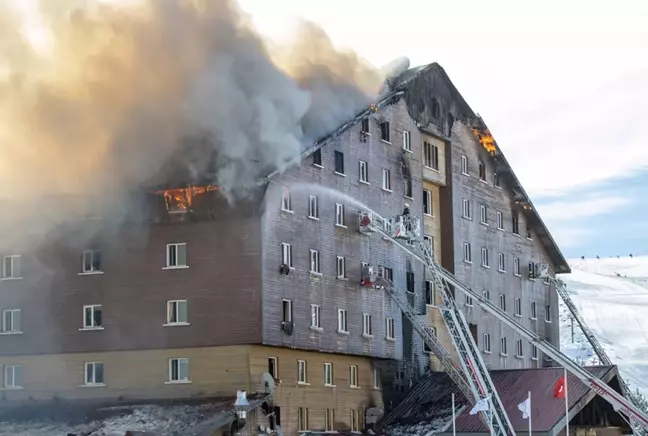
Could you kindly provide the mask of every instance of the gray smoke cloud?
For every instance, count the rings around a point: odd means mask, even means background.
[[[266,43],[253,28],[249,20],[232,0],[144,0],[123,5],[75,0],[48,0],[39,2],[41,27],[48,31],[40,46],[29,42],[35,31],[25,33],[19,14],[4,3],[0,7],[0,180],[6,189],[3,195],[24,201],[53,193],[98,193],[115,198],[140,186],[165,181],[169,162],[196,179],[209,175],[209,182],[219,185],[229,199],[246,196],[270,170],[282,170],[298,160],[302,150],[374,101],[383,83],[383,75],[351,52],[338,52],[320,27],[304,22],[292,45],[277,47]]]

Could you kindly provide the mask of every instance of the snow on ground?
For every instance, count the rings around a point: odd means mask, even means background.
[[[629,383],[632,390],[639,389],[644,395],[648,395],[648,256],[637,257],[577,259],[569,262],[572,269],[572,274],[560,276],[571,293],[572,300],[610,358],[618,366],[624,379]],[[573,337],[569,312],[561,301],[560,313],[561,323],[561,346],[564,352],[577,361],[587,363],[597,363],[595,356],[574,320],[573,325]]]

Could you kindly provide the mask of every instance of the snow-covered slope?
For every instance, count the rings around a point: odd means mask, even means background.
[[[572,268],[572,274],[560,276],[567,285],[576,306],[612,361],[619,366],[621,373],[632,389],[639,389],[644,395],[648,395],[648,256],[636,257],[573,260],[569,262]],[[590,363],[597,363],[587,341],[582,335],[577,324],[573,321],[573,336],[569,312],[565,306],[561,303],[561,342],[563,350],[575,360]]]

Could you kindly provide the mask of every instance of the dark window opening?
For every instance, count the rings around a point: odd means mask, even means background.
[[[526,238],[531,239],[532,239],[531,227],[530,226],[526,226]]]
[[[440,107],[438,101],[435,99],[432,100],[432,105],[431,109],[432,115],[433,118],[438,119],[440,115]]]
[[[486,168],[485,163],[480,161],[479,164],[479,179],[483,181],[487,180],[486,179]]]
[[[514,214],[512,218],[512,233],[519,235],[519,218],[518,216]]]
[[[316,165],[322,166],[322,158],[321,149],[317,149],[313,154],[312,156],[313,160],[313,164]]]
[[[403,194],[407,197],[412,198],[412,181],[407,179],[405,182],[405,194]]]
[[[370,119],[366,118],[362,120],[361,125],[361,132],[367,134],[369,134],[369,120]]]
[[[500,175],[496,173],[494,173],[494,184],[496,187],[500,187]]]
[[[414,293],[414,287],[415,289],[414,282],[414,273],[412,272],[406,272],[406,284],[407,292]]]
[[[339,151],[335,151],[335,172],[342,174],[346,174],[344,172],[344,155],[343,153]]]
[[[389,122],[382,122],[380,125],[381,135],[381,139],[387,142],[390,142],[390,126]]]

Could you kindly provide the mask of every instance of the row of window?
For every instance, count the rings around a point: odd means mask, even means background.
[[[483,182],[487,182],[487,176],[486,167],[485,163],[481,160],[479,160],[478,167],[478,174],[479,180]],[[461,173],[466,176],[470,176],[469,170],[468,159],[465,155],[461,155]],[[501,182],[499,174],[495,172],[493,174],[493,186],[497,187],[501,187]]]
[[[484,353],[488,354],[492,353],[491,342],[491,336],[488,332],[483,335],[482,350]],[[523,340],[517,339],[515,342],[515,357],[520,358],[524,358],[524,347]],[[508,357],[508,343],[506,337],[501,337],[500,340],[500,353],[499,353],[501,357]],[[531,360],[538,360],[538,350],[536,346],[532,344],[529,344],[530,348]]]
[[[463,242],[463,259],[465,263],[472,264],[472,245],[468,242]],[[481,247],[481,266],[485,268],[490,268],[490,263],[489,250],[485,247]],[[498,272],[502,273],[506,273],[506,262],[504,253],[498,253]],[[513,261],[513,275],[521,277],[520,268],[520,259],[514,256]],[[535,262],[528,262],[528,276],[529,280],[535,280]],[[543,279],[544,284],[550,285],[550,277],[548,276]]]
[[[321,306],[315,304],[311,304],[311,313],[310,330],[323,331],[321,316]],[[349,334],[348,319],[348,313],[346,309],[338,309],[337,314],[337,332],[341,334]],[[362,336],[369,339],[374,337],[373,318],[371,314],[362,313]],[[292,301],[284,299],[282,302],[282,321],[286,323],[292,323],[294,318]],[[384,324],[384,338],[387,340],[395,340],[394,318],[390,317],[385,317]]]
[[[349,415],[349,428],[351,432],[360,432],[363,427],[363,411],[359,409],[351,409]],[[305,432],[311,430],[309,423],[309,417],[310,413],[308,408],[300,407],[297,412],[298,414],[298,432]],[[334,432],[335,430],[336,416],[335,409],[325,409],[324,420],[324,432]]]
[[[471,221],[473,217],[472,210],[472,202],[468,199],[463,199],[462,204],[462,217]],[[480,205],[480,224],[487,226],[489,226],[488,219],[488,208],[484,205]],[[519,230],[519,217],[517,214],[513,214],[512,219],[511,232],[515,235],[520,235]],[[503,215],[501,211],[496,211],[496,224],[498,230],[505,231]],[[526,226],[526,238],[530,240],[532,239],[532,234],[530,226]]]
[[[99,274],[104,272],[102,251],[97,249],[83,250],[81,258],[81,271],[78,275]],[[166,264],[165,269],[187,268],[187,248],[186,243],[174,243],[166,245]],[[8,255],[3,257],[2,268],[2,279],[22,279],[21,264],[21,255]]]

